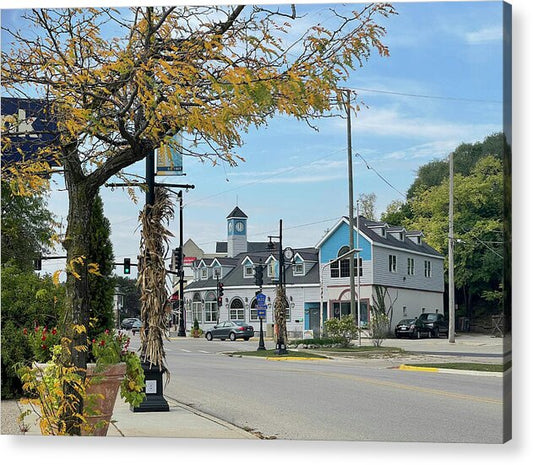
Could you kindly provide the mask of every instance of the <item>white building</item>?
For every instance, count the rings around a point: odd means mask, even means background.
[[[361,324],[368,324],[370,307],[376,305],[379,291],[384,292],[386,305],[393,327],[401,318],[418,316],[423,312],[443,312],[444,277],[443,272],[443,256],[422,241],[423,233],[368,220],[359,216],[359,235],[354,225],[354,244],[359,244],[359,267],[356,263],[356,304],[360,293]],[[191,268],[193,275],[184,292],[186,316],[186,328],[190,329],[196,318],[203,330],[218,322],[229,319],[245,321],[259,331],[259,319],[257,315],[255,295],[258,289],[255,283],[255,266],[264,265],[262,290],[267,297],[268,309],[264,327],[268,337],[273,331],[273,305],[279,273],[278,243],[270,250],[267,242],[247,242],[247,216],[237,206],[227,217],[227,241],[217,243],[216,254],[195,260]],[[285,263],[286,293],[289,304],[287,311],[287,330],[290,338],[301,338],[306,334],[318,336],[321,324],[328,319],[350,314],[349,259],[335,260],[349,250],[349,221],[343,216],[314,247],[294,247],[294,257]],[[221,283],[224,295],[219,300],[218,287]],[[322,301],[322,315],[319,309]]]

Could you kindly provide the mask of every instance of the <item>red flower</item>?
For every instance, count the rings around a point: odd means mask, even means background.
[[[26,328],[23,329],[23,334],[26,335],[28,334],[28,332]]]
[[[44,343],[41,347],[42,349],[46,350],[47,348],[47,347]]]
[[[53,335],[57,334],[57,330],[54,328],[52,331],[52,335]]]
[[[93,344],[97,342],[96,341],[94,338],[92,341]]]
[[[35,328],[35,332],[38,332],[39,330],[39,326],[36,326]]]
[[[100,346],[104,346],[105,344],[105,340],[101,340],[103,341],[100,341]]]
[[[107,328],[105,331],[105,334],[109,334],[109,330]]]
[[[43,341],[47,340],[46,339],[46,335],[45,337],[44,333],[41,339]]]

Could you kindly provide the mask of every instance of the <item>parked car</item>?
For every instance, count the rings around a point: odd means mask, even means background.
[[[126,318],[122,320],[121,325],[121,329],[126,330],[131,330],[134,322],[139,322],[140,324],[140,320],[137,318]]]
[[[429,336],[430,330],[425,327],[424,323],[420,320],[416,318],[412,318],[408,319],[403,319],[399,321],[395,328],[395,334],[396,338],[406,337],[415,338],[420,338],[424,335]]]
[[[133,335],[137,334],[136,333],[140,332],[141,326],[142,324],[140,320],[136,319],[137,320],[133,322],[131,329]]]
[[[430,330],[430,336],[438,338],[442,334],[448,336],[449,332],[449,326],[448,321],[443,314],[437,313],[424,313],[419,316],[419,319],[428,330]]]
[[[254,329],[252,326],[248,325],[241,321],[232,321],[228,320],[220,323],[207,330],[205,334],[206,339],[210,342],[213,338],[217,338],[224,340],[228,338],[233,341],[239,338],[243,339],[246,341],[254,336]]]

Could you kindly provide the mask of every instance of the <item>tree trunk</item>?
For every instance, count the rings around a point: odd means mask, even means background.
[[[69,156],[75,153],[77,147],[73,143],[65,148],[67,156],[64,164],[69,204],[66,236],[63,242],[63,246],[67,252],[66,269],[66,295],[62,329],[64,335],[70,339],[70,354],[63,354],[65,364],[79,368],[79,373],[84,379],[87,366],[87,351],[79,348],[87,347],[87,330],[89,326],[90,310],[90,297],[87,260],[90,250],[91,221],[93,205],[97,190],[93,188],[83,173],[79,164]],[[81,435],[80,427],[74,426],[77,422],[75,415],[83,413],[83,401],[70,386],[64,386],[65,393],[76,396],[75,412],[66,414],[67,431],[71,435]],[[83,325],[84,331],[75,330]]]

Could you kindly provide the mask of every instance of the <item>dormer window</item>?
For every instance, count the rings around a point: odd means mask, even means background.
[[[296,276],[303,276],[304,274],[304,264],[302,263],[295,263],[293,266],[293,275]]]
[[[202,280],[206,280],[208,277],[208,271],[206,267],[203,267],[200,271],[201,278]]]
[[[244,265],[244,278],[250,278],[254,276],[254,268],[252,264],[250,263],[248,263]]]

